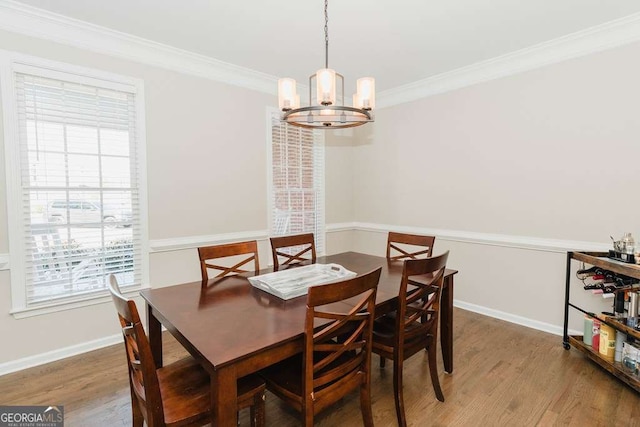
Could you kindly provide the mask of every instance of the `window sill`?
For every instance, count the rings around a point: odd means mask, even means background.
[[[106,303],[112,301],[111,297],[108,292],[97,295],[86,296],[76,299],[63,301],[53,304],[35,307],[13,309],[9,312],[14,316],[15,319],[21,319],[48,314]],[[130,298],[139,296],[141,290],[149,288],[151,286],[142,286],[124,291],[123,295]]]

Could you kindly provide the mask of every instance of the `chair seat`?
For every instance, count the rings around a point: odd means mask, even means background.
[[[298,396],[302,395],[303,360],[301,353],[284,360],[261,371],[260,375],[266,380],[268,384],[274,385]],[[329,371],[335,367],[343,364],[352,358],[347,354],[343,354],[320,371]],[[316,392],[331,385],[330,383],[316,389]],[[319,360],[323,358],[324,354],[317,354],[315,359]]]
[[[374,346],[378,343],[391,346],[394,344],[396,332],[395,328],[396,316],[397,312],[394,311],[375,319],[373,328]],[[405,328],[406,335],[411,335],[411,332],[418,329],[423,329],[422,324],[412,323]]]
[[[210,394],[210,376],[199,363],[189,356],[157,370],[158,380],[161,393],[166,424],[172,426],[189,425],[200,420],[207,420],[210,416],[211,401]],[[256,375],[241,378],[238,382],[238,394],[239,410],[251,405],[253,396],[262,389],[263,394],[265,387],[264,382]],[[247,402],[240,407],[242,401]]]
[[[258,375],[254,374],[255,375],[250,375],[240,378],[237,383],[238,397],[237,399],[238,403],[238,410],[251,407],[255,402],[254,398],[257,396],[262,396],[262,401],[264,398],[266,387],[264,380]]]
[[[162,399],[166,425],[173,425],[190,424],[200,418],[204,419],[210,415],[211,400],[210,395],[210,375],[194,359],[187,357],[157,370],[159,386]]]
[[[386,314],[374,320],[373,328],[374,346],[376,343],[380,343],[391,346],[393,344],[395,337],[395,318],[396,320],[395,312],[391,312],[393,313]]]
[[[291,357],[268,367],[260,371],[260,375],[264,378],[268,385],[270,384],[274,384],[283,389],[288,391],[297,396],[302,396],[302,379],[303,363],[302,354]]]

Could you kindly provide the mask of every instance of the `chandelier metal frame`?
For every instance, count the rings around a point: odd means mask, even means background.
[[[294,87],[287,103],[281,106],[282,113],[281,120],[295,126],[313,129],[330,129],[356,127],[374,121],[372,106],[355,106],[362,95],[358,92],[354,97],[354,106],[344,106],[344,78],[341,74],[334,72],[336,79],[333,84],[337,86],[337,79],[340,83],[340,96],[330,101],[319,101],[317,105],[312,104],[314,99],[312,92],[314,88],[314,81],[318,86],[318,73],[309,76],[309,105],[299,107],[299,99],[295,93],[295,81],[291,80]],[[325,70],[329,70],[328,61],[329,40],[328,33],[328,0],[324,1],[324,9],[325,24],[324,28],[325,38]],[[370,97],[374,103],[373,78],[364,78],[371,80]]]

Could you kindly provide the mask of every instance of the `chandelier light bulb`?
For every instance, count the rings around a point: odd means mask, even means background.
[[[299,104],[299,97],[296,92],[296,83],[294,79],[290,78],[282,78],[278,80],[279,108],[283,111],[287,111],[296,108],[296,97],[298,100],[298,106]]]
[[[375,108],[375,79],[371,77],[365,77],[357,80],[357,90],[358,100],[360,104],[359,108],[370,110]]]
[[[316,75],[317,93],[317,100],[320,105],[326,106],[335,104],[336,92],[336,75],[335,70],[331,69],[325,68],[317,71]]]

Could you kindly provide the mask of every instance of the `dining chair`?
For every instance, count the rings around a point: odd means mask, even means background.
[[[109,290],[116,308],[122,329],[128,365],[133,420],[132,425],[136,427],[142,427],[145,421],[148,427],[165,426],[199,426],[209,424],[211,420],[210,376],[199,363],[189,356],[169,365],[156,369],[148,339],[142,326],[135,302],[123,296],[114,275],[110,275]],[[251,425],[255,427],[265,426],[265,383],[258,375],[242,377],[238,382],[237,410],[250,408]]]
[[[260,270],[257,243],[254,239],[254,241],[239,242],[198,248],[202,279],[202,287],[206,287],[209,279],[208,273],[208,269],[218,270],[222,271],[216,275],[215,278],[220,278],[232,275],[244,273],[249,271],[239,268],[253,261],[254,265],[254,273]],[[212,260],[225,258],[232,259],[235,264],[231,266],[224,266],[207,262]],[[238,261],[237,257],[242,255],[251,255]]]
[[[306,261],[316,262],[316,252],[313,233],[303,234],[270,238],[274,267],[274,271],[277,271],[281,265],[291,265]],[[284,262],[280,262],[280,257],[284,258]],[[310,259],[308,257],[310,252]]]
[[[372,351],[380,356],[380,367],[384,367],[386,358],[393,360],[393,382],[395,398],[396,413],[399,426],[404,427],[406,423],[403,398],[403,362],[423,349],[427,349],[428,364],[433,387],[438,400],[444,402],[444,396],[439,382],[436,363],[437,334],[440,298],[449,251],[438,256],[424,259],[404,261],[403,270],[399,293],[397,310],[377,318],[374,323]]]
[[[267,389],[297,410],[301,412],[304,426],[313,426],[314,416],[352,391],[359,389],[361,411],[365,426],[373,426],[370,385],[371,341],[377,287],[381,272],[381,267],[365,275],[332,284],[310,287],[307,297],[307,303],[303,354],[292,357],[268,368],[261,372],[266,381]]]
[[[417,235],[393,232],[389,232],[388,235],[386,256],[389,261],[394,261],[408,259],[416,259],[422,255],[426,255],[426,257],[431,257],[435,238],[435,236],[429,236]],[[425,247],[426,249],[419,250],[415,247]],[[391,251],[395,251],[393,256]]]

